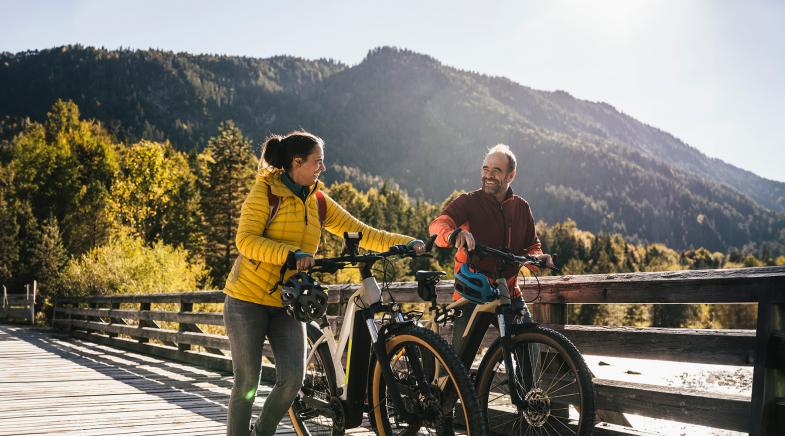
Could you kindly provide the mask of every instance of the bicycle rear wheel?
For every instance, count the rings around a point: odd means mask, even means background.
[[[580,353],[566,337],[551,329],[537,326],[524,328],[512,337],[511,356],[514,373],[515,388],[525,404],[519,407],[512,403],[510,386],[501,339],[496,340],[485,355],[478,370],[477,389],[480,405],[486,411],[490,435],[590,435],[593,430],[595,412],[593,386],[590,373]]]
[[[472,383],[463,365],[446,342],[432,331],[410,325],[400,328],[393,336],[386,338],[386,346],[394,377],[406,411],[396,410],[395,402],[390,398],[380,364],[377,360],[373,365],[369,384],[369,413],[372,424],[379,435],[455,434],[460,435],[484,435],[484,423]],[[416,366],[422,367],[427,383],[428,395],[422,395],[423,387],[414,370]],[[434,374],[435,361],[441,369],[438,375]]]
[[[306,370],[306,374],[303,385],[288,412],[295,431],[299,435],[315,435],[336,436],[344,434],[344,428],[343,409],[336,393],[336,384],[334,367],[327,344],[323,342],[314,350],[314,346],[322,335],[321,331],[311,324],[307,325],[308,343]]]

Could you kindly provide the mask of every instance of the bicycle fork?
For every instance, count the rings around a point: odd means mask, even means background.
[[[372,349],[381,368],[388,395],[392,399],[399,414],[407,421],[413,421],[418,419],[417,410],[408,410],[404,403],[398,383],[392,370],[392,365],[386,349],[386,337],[389,331],[385,331],[380,335],[374,319],[375,308],[372,307],[361,312],[371,337]],[[431,388],[421,364],[420,355],[418,347],[405,346],[404,350],[408,358],[408,362],[417,380],[421,396],[429,396]],[[397,313],[395,318],[398,324],[408,323],[401,314]]]
[[[512,403],[519,408],[528,409],[529,405],[528,401],[523,397],[534,385],[533,363],[539,359],[539,354],[532,359],[532,352],[527,344],[523,350],[523,356],[519,356],[517,363],[513,358],[512,335],[508,327],[514,319],[513,315],[503,308],[510,308],[511,302],[509,290],[505,279],[501,278],[497,280],[502,303],[497,309],[498,328],[503,350],[505,366]],[[533,319],[524,301],[523,312],[523,323],[531,323]],[[520,374],[520,383],[517,375]]]

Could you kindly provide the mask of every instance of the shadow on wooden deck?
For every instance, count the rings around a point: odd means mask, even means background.
[[[0,435],[47,434],[187,434],[213,435],[225,434],[226,406],[232,383],[231,375],[113,349],[109,347],[67,338],[50,332],[15,326],[0,325],[0,401],[4,405],[0,410]],[[261,385],[254,410],[257,416],[270,387]],[[277,431],[281,434],[292,433],[290,422],[284,420]]]

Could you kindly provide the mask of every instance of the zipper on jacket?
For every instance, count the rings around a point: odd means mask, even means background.
[[[503,206],[500,202],[498,205],[499,210],[501,214],[503,226],[503,233],[502,235],[503,243],[502,245],[506,251],[510,249],[508,243],[507,237],[508,231],[508,227],[506,222],[506,218],[504,212]]]

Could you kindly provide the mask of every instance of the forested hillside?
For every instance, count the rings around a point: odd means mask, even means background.
[[[144,139],[134,142],[117,141],[99,122],[83,118],[74,102],[57,100],[42,122],[26,122],[12,139],[0,141],[0,283],[14,293],[33,280],[38,280],[44,308],[51,308],[52,297],[63,295],[168,292],[221,287],[238,252],[234,242],[241,205],[254,179],[258,162],[250,138],[232,122],[221,123],[218,132],[207,140],[207,147],[197,155],[178,151],[169,143]],[[558,223],[538,222],[538,233],[547,252],[553,253],[565,272],[571,274],[714,268],[785,264],[785,251],[764,251],[757,257],[748,251],[715,252],[702,248],[678,251],[661,244],[636,244],[618,234],[588,232],[570,220]],[[412,198],[396,185],[342,166],[332,172],[346,181],[330,183],[327,192],[355,216],[376,227],[426,239],[428,224],[457,192],[438,202]],[[755,312],[750,307],[636,306],[608,308],[586,305],[572,308],[575,322],[623,323],[631,325],[750,326]],[[411,279],[413,270],[430,267],[451,272],[452,253],[446,249],[430,260],[399,261],[391,280]],[[318,256],[339,254],[342,244],[339,238],[326,234]],[[356,276],[324,277],[325,282],[358,281]]]
[[[501,141],[510,145],[522,161],[514,188],[531,202],[537,218],[556,223],[570,218],[591,232],[618,232],[633,241],[664,244],[679,249],[698,247],[724,251],[733,247],[773,251],[785,243],[785,184],[764,179],[706,156],[663,131],[637,121],[606,104],[578,100],[564,92],[537,91],[506,79],[453,69],[428,56],[392,48],[373,49],[362,63],[352,67],[328,60],[312,61],[289,57],[262,59],[149,51],[118,51],[70,46],[50,50],[0,55],[0,108],[6,140],[19,131],[22,118],[42,120],[56,98],[73,99],[86,117],[98,120],[118,140],[132,143],[142,139],[171,142],[177,150],[202,151],[223,121],[233,120],[256,147],[267,134],[303,127],[325,137],[327,159],[344,169],[325,176],[344,181],[346,174],[365,174],[368,181],[377,176],[394,181],[413,196],[439,202],[455,189],[468,190],[478,186],[479,162],[486,148]]]

